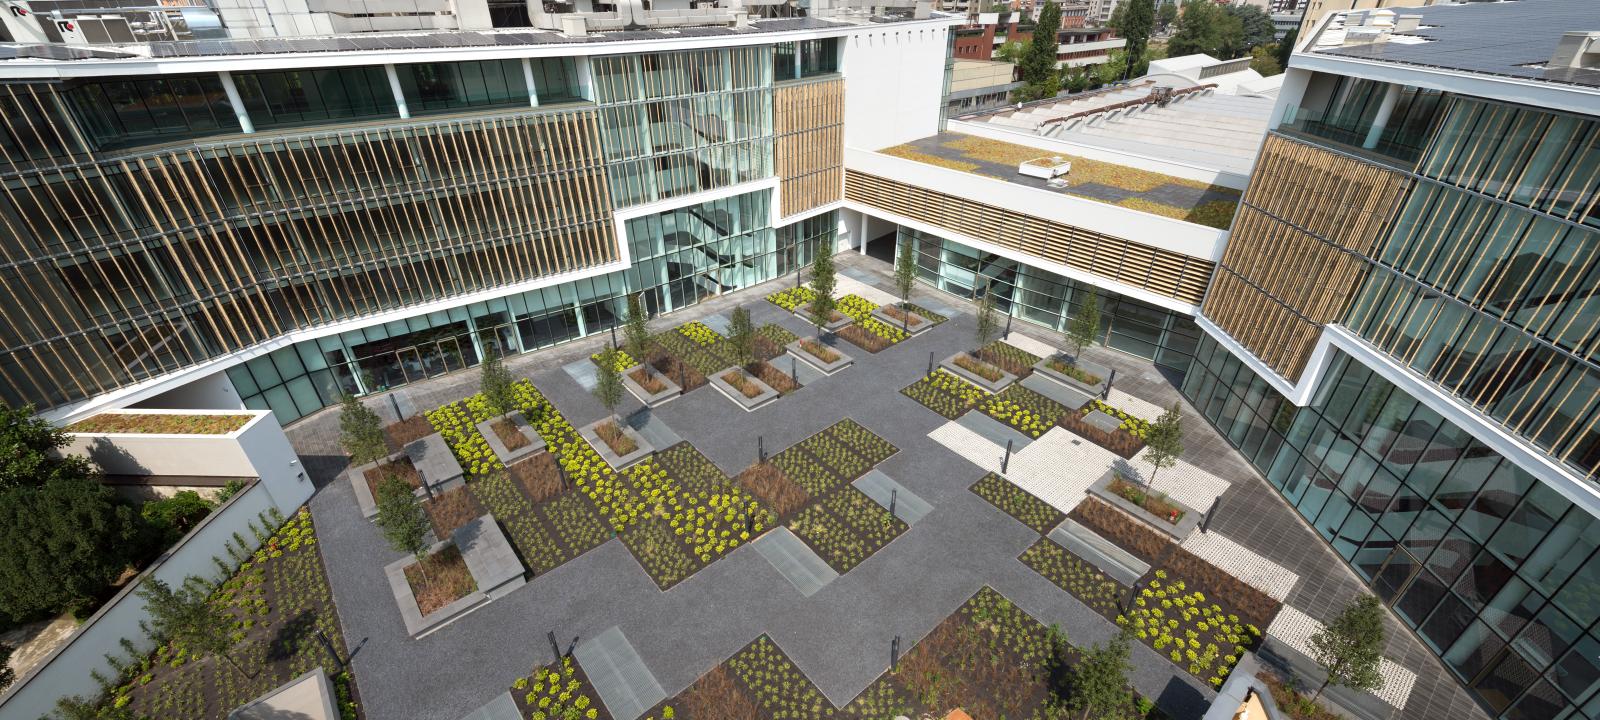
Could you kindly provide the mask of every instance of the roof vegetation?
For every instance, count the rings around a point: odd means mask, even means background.
[[[220,435],[231,433],[241,428],[252,419],[252,415],[212,414],[135,414],[107,413],[94,416],[68,426],[65,430],[70,433],[114,433]]]

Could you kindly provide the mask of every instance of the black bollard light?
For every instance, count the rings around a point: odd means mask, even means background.
[[[765,463],[766,459],[764,448],[764,437],[759,435],[758,436],[758,463]]]
[[[1212,505],[1204,515],[1200,524],[1200,530],[1204,533],[1208,532],[1209,525],[1219,508],[1221,503],[1221,497],[1219,496],[1214,501]]]
[[[931,375],[933,373],[934,363],[934,352],[930,351],[929,355],[927,375]]]
[[[1006,448],[1006,452],[1002,464],[1002,469],[1001,474],[1005,475],[1008,469],[1009,459],[1011,456],[1013,449],[1013,439],[1008,439]]]
[[[316,633],[317,637],[324,649],[341,671],[345,669],[346,664],[337,651],[330,639],[323,630],[318,629]]]
[[[389,396],[393,410],[397,419],[397,421],[406,419],[402,415],[397,400],[397,395],[392,392]]]
[[[897,635],[893,637],[891,644],[891,661],[890,665],[891,669],[897,669],[899,654],[899,648],[901,637]]]
[[[547,637],[552,649],[553,657],[559,660],[561,656],[561,653],[559,645],[553,630],[551,631],[547,631]]]
[[[891,501],[890,508],[891,516],[895,515],[897,503],[897,488],[891,488]]]

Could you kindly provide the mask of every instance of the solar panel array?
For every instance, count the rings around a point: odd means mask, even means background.
[[[1566,31],[1591,29],[1600,14],[1596,0],[1525,0],[1521,2],[1492,3],[1395,9],[1396,14],[1421,15],[1424,28],[1400,34],[1425,38],[1428,42],[1414,43],[1384,42],[1316,50],[1321,54],[1427,66],[1485,74],[1600,87],[1600,71],[1580,68],[1543,68]]]

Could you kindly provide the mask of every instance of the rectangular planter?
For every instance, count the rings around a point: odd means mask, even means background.
[[[876,319],[894,328],[903,330],[911,335],[915,336],[932,328],[935,324],[930,320],[914,312],[906,311],[913,317],[921,319],[920,324],[903,323],[883,311],[883,306],[873,309],[871,315]]]
[[[803,339],[789,343],[785,347],[788,353],[827,375],[830,375],[846,368],[853,364],[853,358],[834,347],[829,347],[840,356],[835,362],[827,363],[804,349],[801,345]]]
[[[954,374],[992,393],[997,393],[1017,381],[1017,376],[996,367],[1002,373],[1002,377],[994,381],[990,381],[955,364],[955,360],[960,357],[971,353],[959,352],[947,358],[941,362],[941,367]]]
[[[680,385],[645,363],[627,369],[621,376],[623,383],[628,390],[647,407],[657,407],[678,397],[683,393]],[[641,367],[643,367],[648,376],[661,381],[666,386],[661,392],[652,394],[646,391],[644,387],[628,375]]]
[[[518,559],[513,547],[491,514],[485,514],[452,531],[451,540],[459,549],[479,591],[491,599],[499,598],[525,583],[525,569]]]
[[[546,449],[546,444],[542,437],[535,431],[520,412],[512,412],[497,418],[493,418],[477,424],[477,429],[500,461],[506,466]],[[515,450],[508,449],[493,428],[492,423],[500,419],[507,419],[516,425],[517,429],[531,443]]]
[[[466,613],[488,602],[490,598],[480,590],[476,590],[425,616],[421,612],[415,596],[405,576],[405,568],[418,563],[415,557],[407,556],[385,566],[384,570],[390,589],[399,608],[407,633],[415,639],[450,620]],[[439,552],[450,542],[437,542],[428,549],[429,555]]]
[[[406,456],[404,452],[391,454],[382,460],[348,468],[346,472],[346,476],[351,485],[361,512],[364,518],[371,519],[375,518],[377,511],[376,500],[365,479],[365,472],[380,465],[396,461]],[[414,492],[417,497],[426,498],[426,490],[418,486]]]
[[[615,419],[625,436],[636,444],[637,450],[623,456],[617,455],[604,440],[600,438],[596,430],[602,424],[615,418],[604,418],[581,428],[580,434],[602,457],[613,469],[620,470],[644,458],[654,451],[653,446],[649,443],[635,430],[619,419]]]
[[[842,319],[825,324],[822,329],[831,332],[836,331],[850,324],[853,320],[849,317],[840,313]],[[815,326],[810,315],[805,306],[800,306],[793,314],[809,325]]]
[[[1101,365],[1081,360],[1073,361],[1064,354],[1058,354],[1041,360],[1033,366],[1034,371],[1052,380],[1095,397],[1102,397],[1105,392],[1111,376],[1111,370]],[[1048,364],[1052,358],[1065,359],[1080,369],[1101,378],[1100,382],[1092,385],[1050,368]]]
[[[404,451],[426,484],[433,488],[434,492],[451,489],[464,483],[464,470],[452,452],[448,443],[440,433],[434,433],[405,445]]]
[[[715,373],[708,378],[712,386],[748,412],[758,409],[778,399],[779,393],[759,379],[742,370],[738,369],[749,381],[754,383],[763,390],[757,397],[749,398],[728,382],[722,379],[722,374],[737,368],[729,367]]]
[[[1115,470],[1108,470],[1102,477],[1089,487],[1088,493],[1132,516],[1180,543],[1199,525],[1203,513],[1180,503],[1168,496],[1168,502],[1184,510],[1183,516],[1176,525],[1159,517],[1110,490],[1109,487],[1115,476]]]

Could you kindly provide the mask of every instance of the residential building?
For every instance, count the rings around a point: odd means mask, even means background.
[[[1033,24],[1023,11],[1007,13],[984,13],[952,32],[955,38],[954,57],[964,60],[991,60],[1002,45],[1013,42],[1026,44],[1032,42]],[[1062,24],[1058,34],[1058,60],[1061,67],[1077,67],[1097,65],[1107,62],[1111,51],[1125,46],[1126,40],[1115,36],[1114,32],[1102,26],[1086,26],[1084,21],[1089,8],[1082,5],[1063,5]]]
[[[1600,718],[1600,487],[1600,373],[1594,292],[1600,263],[1600,69],[1593,3],[1586,0],[1532,0],[1347,13],[1323,18],[1293,57],[1266,138],[1197,323],[1205,331],[1183,391],[1492,716],[1505,718]]]
[[[1007,105],[1012,91],[1022,86],[1020,81],[1016,80],[1017,66],[1008,62],[959,59],[955,61],[948,94],[945,99],[946,116],[951,116],[1000,107]]]

